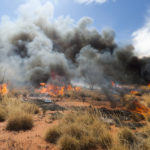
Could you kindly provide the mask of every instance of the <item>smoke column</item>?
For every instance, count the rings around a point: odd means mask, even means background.
[[[134,55],[134,47],[131,45],[119,46],[115,41],[115,32],[109,29],[105,29],[100,33],[94,28],[87,28],[92,23],[92,19],[88,17],[84,17],[79,20],[76,25],[72,24],[72,19],[60,17],[54,20],[53,17],[53,5],[49,2],[41,3],[40,0],[29,0],[18,8],[17,13],[18,11],[17,20],[12,21],[7,17],[2,17],[0,24],[0,81],[4,80],[17,84],[30,84],[37,87],[42,82],[51,82],[53,73],[61,77],[64,83],[69,83],[73,80],[78,78],[91,85],[91,86],[95,85],[100,86],[107,83],[105,82],[115,81],[128,84],[133,83],[145,83],[150,81],[150,58],[139,58]]]

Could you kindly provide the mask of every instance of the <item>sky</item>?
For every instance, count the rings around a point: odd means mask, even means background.
[[[133,43],[138,52],[141,53],[141,49],[145,49],[144,50],[143,54],[139,54],[144,56],[148,53],[150,54],[149,49],[150,51],[150,46],[149,42],[150,36],[150,0],[40,0],[43,1],[50,1],[53,5],[54,9],[54,13],[53,18],[57,18],[60,16],[67,16],[77,21],[81,18],[85,16],[89,16],[93,19],[93,23],[92,26],[96,27],[100,33],[102,29],[107,28],[111,28],[115,31],[116,35],[116,39],[118,42],[125,43]],[[6,15],[10,17],[13,21],[17,16],[17,8],[23,3],[28,0],[0,0],[0,18],[1,18]],[[141,40],[143,40],[144,44],[142,44]]]

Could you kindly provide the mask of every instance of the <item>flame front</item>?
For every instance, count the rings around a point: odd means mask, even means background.
[[[3,84],[1,84],[0,87],[0,94],[5,95],[9,92],[8,91],[7,84],[5,83]]]
[[[40,89],[35,90],[36,93],[45,94],[49,94],[49,95],[54,97],[59,96],[63,96],[66,90],[67,91],[80,91],[81,88],[79,87],[72,87],[71,85],[65,86],[59,86],[51,84],[40,83],[40,87],[41,85]]]
[[[134,106],[130,109],[133,111],[141,114],[145,116],[146,116],[150,115],[150,108],[146,107],[143,103],[142,105],[138,100],[136,100],[132,102],[132,106]]]

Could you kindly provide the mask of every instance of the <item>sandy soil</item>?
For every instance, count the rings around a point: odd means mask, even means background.
[[[58,121],[50,122],[50,121],[47,116],[50,113],[52,112],[47,112],[45,115],[46,116],[39,115],[35,116],[34,119],[34,128],[33,126],[32,130],[23,132],[24,131],[18,132],[10,132],[5,129],[6,127],[6,122],[2,123],[0,123],[0,150],[57,150],[59,149],[55,146],[44,141],[44,134],[47,128],[48,128],[51,126],[56,124],[57,122]]]

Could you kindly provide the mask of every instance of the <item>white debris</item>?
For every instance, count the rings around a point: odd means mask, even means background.
[[[52,103],[52,100],[46,99],[43,101],[46,103]]]

